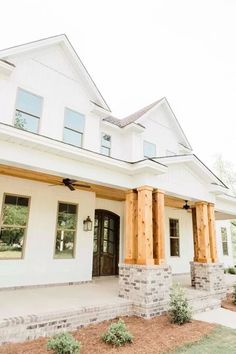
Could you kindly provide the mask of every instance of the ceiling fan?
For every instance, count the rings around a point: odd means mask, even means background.
[[[191,208],[189,204],[188,206],[188,200],[185,200],[185,204],[183,205],[183,209],[188,210]]]
[[[52,186],[63,185],[67,187],[72,191],[73,191],[77,188],[74,187],[78,187],[89,188],[87,189],[91,188],[91,186],[83,184],[77,183],[76,182],[78,181],[68,178],[64,178],[60,183],[56,184],[49,185]]]

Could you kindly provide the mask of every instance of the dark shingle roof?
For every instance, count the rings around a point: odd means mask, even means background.
[[[116,125],[121,128],[122,128],[132,123],[134,123],[146,113],[150,110],[160,102],[161,102],[163,98],[159,100],[158,100],[147,106],[128,116],[122,119],[119,119],[115,117],[111,116],[109,116],[103,119],[103,120],[115,125]]]

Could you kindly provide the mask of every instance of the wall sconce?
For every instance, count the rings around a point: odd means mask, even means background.
[[[89,216],[83,221],[83,230],[86,231],[92,231],[92,221]]]

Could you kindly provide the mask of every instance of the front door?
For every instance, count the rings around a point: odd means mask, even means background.
[[[105,276],[114,275],[118,274],[119,244],[119,224],[120,220],[119,216],[111,212],[104,210],[96,210],[95,213],[94,236],[93,253],[93,276]]]

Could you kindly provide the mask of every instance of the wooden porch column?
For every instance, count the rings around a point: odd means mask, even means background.
[[[153,188],[146,186],[141,187],[137,188],[138,194],[138,255],[137,264],[148,265],[154,265],[153,252],[153,237],[152,214],[152,194]]]
[[[193,234],[194,250],[194,262],[197,262],[199,257],[198,250],[198,236],[197,229],[196,212],[196,207],[193,207],[192,210],[192,218]]]
[[[212,203],[208,203],[208,216],[209,232],[210,250],[212,262],[214,263],[217,262],[217,256],[216,241],[215,222],[215,215],[214,204]]]
[[[196,227],[197,239],[197,256],[197,262],[203,263],[207,263],[211,262],[210,242],[209,237],[209,232],[208,211],[208,203],[203,201],[195,203],[196,209],[196,221],[197,229]]]
[[[165,229],[164,212],[164,192],[160,190],[156,189],[153,192],[153,247],[154,263],[158,265],[161,264],[165,263],[165,232],[164,227]]]
[[[129,190],[126,194],[125,209],[125,260],[124,262],[128,264],[134,264],[136,263],[137,255],[137,249],[138,227],[137,215],[138,209],[138,196],[137,192],[133,190]]]

